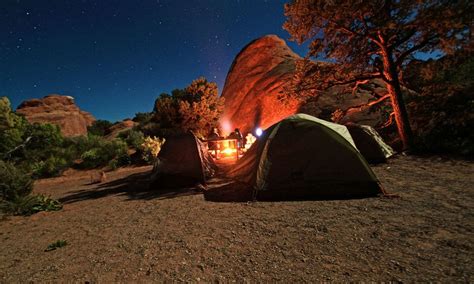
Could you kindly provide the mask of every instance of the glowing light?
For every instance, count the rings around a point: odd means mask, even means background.
[[[227,148],[224,149],[220,152],[224,155],[228,156],[232,155],[235,155],[237,151],[237,149]]]
[[[261,128],[257,128],[255,131],[255,133],[258,137],[262,135],[263,131]]]
[[[246,140],[245,149],[246,150],[248,150],[251,146],[256,140],[256,137],[254,136],[250,133],[248,133],[245,140]]]
[[[229,135],[232,131],[232,126],[230,122],[231,121],[226,120],[222,120],[220,124],[222,130],[222,134],[225,136]]]

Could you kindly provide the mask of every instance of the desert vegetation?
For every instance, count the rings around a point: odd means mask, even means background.
[[[204,138],[210,129],[216,126],[223,107],[223,99],[219,98],[216,84],[209,82],[204,78],[197,78],[187,88],[174,90],[171,95],[163,94],[156,100],[153,113],[138,113],[134,119],[137,123],[136,127],[119,132],[115,137],[109,137],[112,128],[115,124],[105,120],[96,120],[89,128],[86,136],[64,137],[58,126],[51,124],[30,123],[21,115],[12,110],[8,98],[4,97],[0,99],[0,149],[3,193],[1,197],[4,211],[16,214],[30,214],[43,208],[47,210],[60,208],[60,204],[41,196],[30,196],[34,180],[59,176],[66,170],[70,168],[82,170],[103,168],[107,171],[134,164],[150,164],[155,160],[165,139],[159,137],[165,137],[170,134],[191,131]]]
[[[140,122],[138,129],[147,135],[154,135],[164,137],[170,134],[182,132],[191,131],[198,137],[203,138],[207,136],[212,128],[218,126],[218,121],[223,109],[224,99],[219,97],[216,83],[208,82],[206,78],[201,77],[193,81],[190,85],[183,89],[174,89],[171,94],[163,93],[155,101],[153,112],[149,114],[140,113],[133,119]]]

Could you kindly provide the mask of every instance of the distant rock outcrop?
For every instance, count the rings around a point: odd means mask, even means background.
[[[106,136],[107,139],[112,139],[117,137],[120,133],[133,129],[133,127],[139,124],[130,119],[125,119],[125,120],[118,122],[111,126],[108,131],[110,132]]]
[[[294,53],[286,44],[284,40],[274,35],[268,35],[253,41],[244,48],[236,57],[228,73],[222,94],[225,99],[224,113],[221,120],[221,127],[230,129],[238,127],[244,133],[251,132],[257,127],[266,128],[284,118],[295,113],[300,112],[316,116],[326,120],[333,120],[339,123],[351,122],[369,125],[375,127],[381,124],[384,116],[377,107],[368,106],[369,102],[375,100],[373,94],[377,96],[383,96],[386,92],[383,82],[372,81],[363,85],[361,90],[353,94],[348,86],[335,87],[314,97],[303,105],[296,99],[287,99],[284,104],[279,98],[283,93],[285,85],[292,80],[296,70],[296,62],[302,58]]]
[[[23,114],[30,123],[51,123],[59,126],[63,135],[67,137],[79,136],[87,134],[87,127],[91,125],[96,119],[89,113],[81,110],[76,106],[72,97],[59,95],[50,95],[40,99],[33,99],[22,102],[17,109],[17,113]]]

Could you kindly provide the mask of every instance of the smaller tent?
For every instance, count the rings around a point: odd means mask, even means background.
[[[381,191],[377,178],[363,157],[357,149],[348,130],[345,126],[329,122],[304,114],[295,114],[269,127],[238,162],[228,175],[253,191],[253,197],[257,199],[293,199],[345,197],[360,197],[378,195]]]
[[[357,148],[369,163],[384,163],[387,159],[395,154],[395,151],[388,145],[384,142],[381,136],[377,133],[375,129],[367,125],[361,125],[350,123],[345,125],[348,129]]]
[[[162,186],[167,187],[190,186],[200,183],[206,183],[207,179],[214,175],[216,167],[205,146],[199,139],[190,132],[168,138],[163,145],[153,170],[152,179],[152,186],[157,187]]]

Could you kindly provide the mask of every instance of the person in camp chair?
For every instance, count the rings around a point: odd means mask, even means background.
[[[240,128],[236,128],[228,137],[228,139],[236,139],[237,141],[237,142],[236,148],[239,153],[243,147],[243,137],[239,129]]]
[[[208,141],[209,149],[214,157],[217,159],[219,159],[220,151],[220,145],[218,141],[216,140],[222,139],[222,138],[219,133],[217,128],[213,128],[212,132],[211,133],[208,137]]]

